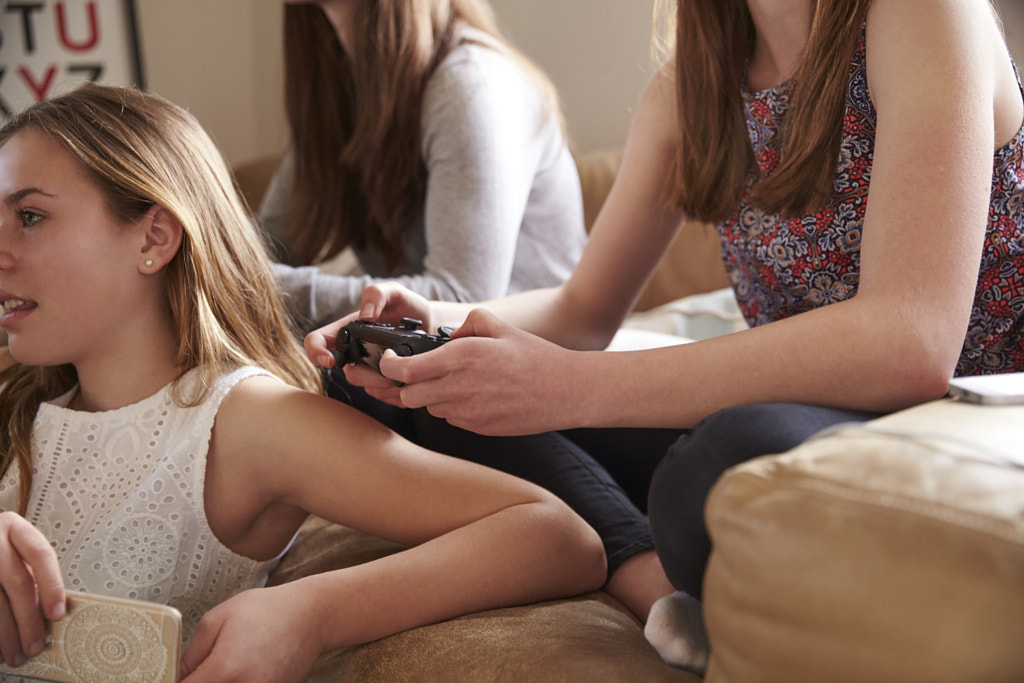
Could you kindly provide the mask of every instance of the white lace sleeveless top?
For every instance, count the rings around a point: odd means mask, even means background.
[[[219,378],[204,403],[185,409],[174,403],[170,385],[139,403],[97,414],[66,408],[76,390],[40,406],[33,428],[33,483],[26,518],[47,536],[59,557],[66,589],[145,600],[174,606],[182,613],[184,638],[188,641],[203,614],[215,605],[248,588],[262,586],[279,559],[261,562],[236,554],[218,541],[207,523],[203,493],[208,449],[214,420],[224,397],[241,379],[268,372],[255,368],[241,368]],[[0,509],[17,510],[18,466],[12,464],[0,481]],[[198,378],[191,372],[182,379],[183,396]]]

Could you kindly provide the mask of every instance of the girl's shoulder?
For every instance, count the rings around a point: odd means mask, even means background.
[[[423,98],[422,121],[425,142],[441,131],[451,130],[462,131],[506,129],[510,123],[527,122],[527,130],[535,132],[554,119],[537,82],[529,75],[522,64],[504,46],[464,39],[441,63],[427,82]]]
[[[215,381],[209,402],[216,403],[218,412],[218,422],[235,421],[248,426],[249,431],[259,432],[267,420],[273,422],[283,416],[282,412],[297,404],[302,405],[310,401],[332,401],[325,397],[290,385],[269,371],[258,367],[244,366],[220,375]]]
[[[1020,129],[1020,82],[1004,38],[998,15],[989,0],[912,0],[875,0],[868,11],[864,32],[866,77],[871,99],[876,108],[899,114],[920,111],[932,101],[935,111],[956,111],[961,104],[966,107],[992,104],[996,128],[996,138],[1001,146]],[[921,21],[926,12],[928,21]]]
[[[196,398],[205,393],[206,398],[201,403],[209,405],[215,412],[226,395],[242,382],[251,377],[261,376],[270,378],[277,382],[282,382],[267,370],[253,366],[236,366],[222,371],[218,374],[211,376],[196,368],[189,370],[180,377],[175,385],[170,386],[172,393],[181,400],[190,403],[195,402]]]
[[[500,88],[519,85],[524,86],[530,85],[529,79],[519,63],[506,47],[485,33],[478,31],[463,33],[462,39],[441,62],[428,81],[427,86],[428,93],[432,90],[474,90],[484,87]]]

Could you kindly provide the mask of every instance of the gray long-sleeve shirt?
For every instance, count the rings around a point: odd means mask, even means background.
[[[361,291],[371,283],[392,279],[433,300],[479,301],[525,290],[556,285],[567,279],[579,258],[586,240],[578,174],[558,123],[551,115],[532,81],[512,59],[498,49],[470,42],[458,46],[439,67],[426,88],[422,125],[422,154],[428,173],[424,213],[405,235],[403,245],[405,261],[398,269],[387,270],[376,253],[365,250],[356,252],[362,273],[350,276],[327,275],[315,267],[275,266],[275,272],[289,296],[289,307],[302,326],[314,327],[358,309]],[[292,178],[291,162],[287,157],[277,172],[259,213],[266,231],[279,236],[283,232]],[[467,30],[466,37],[476,39],[482,35]]]

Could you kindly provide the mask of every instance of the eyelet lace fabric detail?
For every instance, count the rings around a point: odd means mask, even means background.
[[[108,412],[86,413],[65,408],[75,391],[40,407],[34,426],[33,453],[34,483],[25,517],[45,534],[57,552],[67,589],[174,605],[182,614],[186,642],[203,614],[215,605],[246,589],[262,585],[277,561],[259,562],[236,554],[219,542],[207,524],[203,498],[207,454],[214,420],[224,397],[237,383],[251,376],[269,374],[256,368],[242,368],[220,377],[206,401],[195,407],[183,408],[174,403],[170,386],[136,404]],[[18,484],[17,467],[10,467],[0,482],[0,509],[16,509]],[[185,396],[196,377],[192,372],[182,379]]]

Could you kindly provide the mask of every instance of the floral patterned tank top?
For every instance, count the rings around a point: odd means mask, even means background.
[[[726,270],[747,324],[753,326],[778,320],[855,296],[859,283],[861,238],[873,160],[876,114],[867,87],[864,39],[863,34],[851,65],[839,161],[831,202],[821,211],[793,217],[765,213],[750,204],[750,189],[757,176],[771,173],[779,166],[779,130],[791,96],[786,85],[755,93],[743,92],[748,131],[753,145],[756,168],[748,175],[747,188],[733,217],[718,224]],[[956,371],[957,376],[1024,370],[1024,129],[994,154],[989,217],[978,280],[968,331]]]

